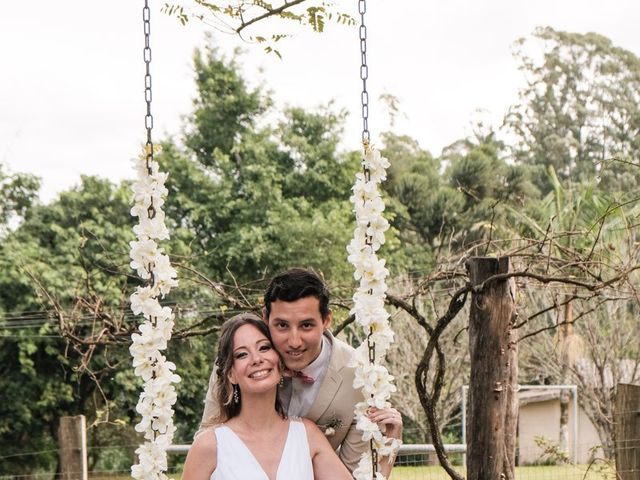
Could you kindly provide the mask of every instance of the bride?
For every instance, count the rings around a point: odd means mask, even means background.
[[[230,318],[222,327],[216,363],[218,381],[215,394],[220,414],[207,423],[211,426],[198,435],[188,453],[181,480],[351,480],[351,476],[334,451],[325,436],[315,424],[307,419],[287,418],[276,393],[282,377],[282,364],[271,342],[267,325],[258,317],[248,312]]]

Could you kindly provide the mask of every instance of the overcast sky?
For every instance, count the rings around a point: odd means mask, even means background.
[[[136,155],[144,137],[142,0],[62,0],[5,1],[0,14],[0,159],[12,171],[29,171],[43,178],[42,199],[49,200],[59,191],[78,183],[80,174],[95,174],[115,180],[131,177],[130,159]],[[373,141],[388,125],[384,106],[375,100],[382,92],[398,96],[405,117],[395,129],[413,136],[436,156],[444,146],[469,133],[469,122],[480,108],[496,124],[513,101],[523,80],[511,55],[511,46],[518,37],[529,35],[537,25],[577,32],[595,31],[612,39],[615,44],[640,55],[640,0],[541,0],[524,2],[515,0],[369,0],[367,16],[371,132]],[[319,35],[298,29],[295,37],[279,46],[284,59],[262,53],[261,47],[244,44],[248,52],[242,56],[243,73],[254,86],[260,84],[273,91],[277,106],[296,105],[311,107],[334,100],[337,107],[353,112],[348,121],[344,145],[359,149],[360,112],[359,47],[356,29],[336,26]],[[166,134],[179,135],[183,115],[189,112],[194,94],[191,61],[192,50],[202,43],[206,27],[194,21],[184,27],[158,10],[164,2],[152,0],[152,46],[153,108],[156,140]],[[216,33],[213,41],[227,52],[243,43],[231,36]],[[345,11],[356,14],[357,1],[336,0]]]

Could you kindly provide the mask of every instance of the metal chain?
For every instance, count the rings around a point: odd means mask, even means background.
[[[148,0],[145,0],[143,10],[143,19],[144,41],[143,57],[145,65],[145,76],[144,76],[146,111],[145,119],[146,137],[145,149],[146,159],[146,167],[148,175],[153,174],[152,164],[154,157],[154,148],[152,140],[153,117],[151,112],[152,90],[152,81],[150,71],[151,56],[150,39],[150,9],[148,5]],[[153,197],[151,197],[150,205],[147,209],[147,215],[150,220],[156,216],[156,210],[153,204]],[[155,283],[155,277],[153,271],[153,265],[149,263],[148,270],[150,273],[149,285],[153,287]],[[150,321],[154,329],[157,327],[157,317],[151,316]],[[153,440],[155,441],[159,435],[158,431],[153,429]],[[155,368],[152,373],[152,378],[156,378]]]
[[[154,149],[152,139],[153,117],[151,113],[152,89],[151,91],[152,83],[150,71],[151,56],[150,39],[150,9],[148,5],[148,0],[145,0],[143,11],[143,24],[145,44],[143,52],[143,57],[145,65],[145,78],[144,76],[146,110],[145,121],[146,132],[147,136],[145,146],[146,164],[147,172],[150,176],[153,172],[152,167],[152,163],[154,159]],[[147,211],[147,215],[150,220],[156,216],[156,210],[153,204],[153,197],[151,197],[151,201]],[[153,265],[149,264],[147,268],[150,273],[150,278],[149,283],[152,287],[155,283],[155,277],[153,271]],[[156,318],[151,316],[151,323],[155,326],[156,322]]]
[[[360,50],[361,56],[360,77],[362,81],[362,88],[361,97],[363,130],[362,131],[362,141],[365,157],[369,153],[370,147],[370,135],[368,123],[369,109],[369,97],[367,89],[368,72],[367,57],[367,29],[365,24],[366,0],[358,0],[358,9],[360,16],[361,23],[359,28]],[[375,343],[372,339],[373,331],[371,327],[367,336],[368,357],[370,364],[375,364]],[[373,439],[371,439],[370,444],[372,459],[372,478],[376,479],[378,470],[378,453],[374,445]],[[371,180],[371,173],[365,161],[363,161],[363,171],[366,183]],[[373,245],[373,239],[368,235],[364,242],[368,245]]]
[[[370,440],[370,445],[372,457],[372,479],[375,480],[378,469],[378,453],[374,445],[373,439]],[[370,326],[368,337],[367,335],[367,344],[368,348],[369,360],[370,364],[375,364],[375,342],[372,341],[371,337],[373,334],[373,330]]]
[[[150,39],[150,9],[148,5],[148,0],[145,0],[143,11],[143,21],[145,45],[143,52],[143,57],[145,65],[145,75],[144,80],[145,90],[145,99],[147,108],[145,118],[145,125],[147,136],[145,147],[146,159],[146,166],[148,174],[152,174],[151,162],[153,161],[154,152],[152,139],[153,117],[151,113],[152,89],[152,81],[150,71],[151,56]],[[152,199],[150,205],[147,210],[148,218],[152,219],[156,216],[156,211]]]
[[[367,30],[364,21],[364,16],[366,12],[366,0],[358,0],[358,8],[361,20],[361,23],[359,28],[360,48],[361,56],[360,77],[362,81],[362,91],[361,95],[362,113],[363,126],[362,137],[363,146],[368,146],[370,139],[370,133],[368,127],[369,101],[367,88],[368,68],[366,55],[367,51],[367,46],[366,42],[367,38]]]

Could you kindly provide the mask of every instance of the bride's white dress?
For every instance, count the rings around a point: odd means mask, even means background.
[[[267,475],[251,452],[241,439],[228,426],[221,426],[214,429],[217,441],[217,467],[211,476],[211,480],[269,480]],[[276,480],[314,480],[313,471],[306,431],[303,422],[296,420],[290,420],[287,437],[277,470]],[[273,454],[278,455],[279,451]]]

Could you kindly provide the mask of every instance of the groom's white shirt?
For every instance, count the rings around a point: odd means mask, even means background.
[[[323,335],[321,351],[318,357],[300,372],[311,377],[315,380],[313,384],[306,384],[300,378],[294,377],[288,382],[281,398],[283,402],[287,407],[287,414],[291,417],[306,417],[318,394],[321,385],[326,375],[330,362],[332,346],[330,340]]]

